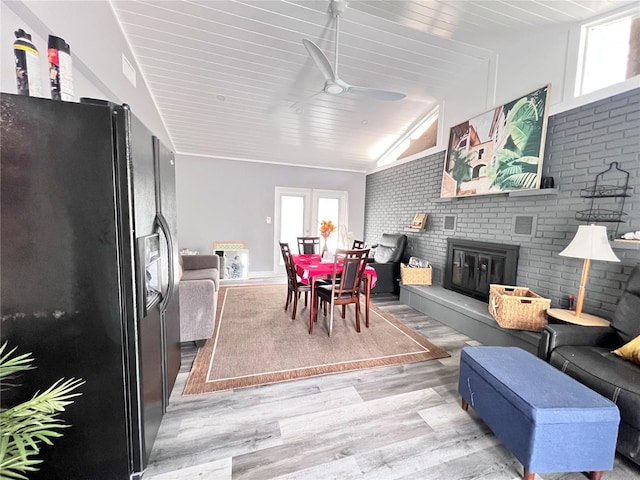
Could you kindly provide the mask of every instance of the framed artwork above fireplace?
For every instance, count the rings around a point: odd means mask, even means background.
[[[529,189],[538,189],[540,186],[548,117],[549,84],[521,97],[475,117],[451,128],[444,167],[441,191],[441,198],[493,194]]]

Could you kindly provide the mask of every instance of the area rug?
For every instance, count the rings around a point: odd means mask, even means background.
[[[439,348],[392,316],[372,305],[370,312],[370,329],[364,326],[364,305],[361,311],[361,334],[355,331],[355,307],[348,306],[345,320],[341,316],[341,306],[335,309],[332,337],[328,337],[328,318],[320,312],[313,334],[309,334],[309,309],[304,307],[304,297],[300,298],[296,320],[291,319],[291,306],[284,312],[287,285],[224,287],[220,288],[215,333],[196,354],[183,394],[191,395],[272,383],[302,378],[381,366],[423,361],[450,356],[447,352]]]

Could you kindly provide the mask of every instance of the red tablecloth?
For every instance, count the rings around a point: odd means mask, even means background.
[[[334,260],[323,260],[321,256],[317,254],[302,254],[291,256],[296,267],[296,272],[301,279],[303,283],[310,284],[311,286],[312,299],[310,311],[310,320],[309,333],[312,334],[315,315],[315,310],[317,307],[315,300],[315,282],[309,280],[314,277],[321,276],[329,276],[333,274]],[[370,290],[377,283],[377,275],[375,269],[368,264],[365,269],[366,282],[365,295],[365,313],[366,317],[365,326],[369,328]],[[342,265],[338,264],[339,274],[342,270]]]
[[[305,284],[309,284],[310,278],[317,276],[330,276],[333,272],[334,260],[322,259],[321,255],[315,254],[301,254],[299,255],[292,255],[293,260],[296,267],[296,272]],[[371,278],[371,286],[374,287],[377,281],[377,275],[375,269],[368,264],[365,269],[365,275],[370,276]],[[341,273],[341,264],[338,264],[338,273]]]

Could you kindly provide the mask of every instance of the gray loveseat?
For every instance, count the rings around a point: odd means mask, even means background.
[[[219,288],[219,273],[220,263],[218,255],[184,255],[180,257],[184,273],[179,283],[181,342],[194,341],[198,347],[203,346],[206,340],[213,335]]]

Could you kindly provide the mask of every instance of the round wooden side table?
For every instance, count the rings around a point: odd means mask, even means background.
[[[580,317],[576,317],[574,311],[556,308],[552,308],[547,310],[547,315],[555,319],[563,322],[585,326],[609,326],[610,322],[600,317],[582,312]]]

